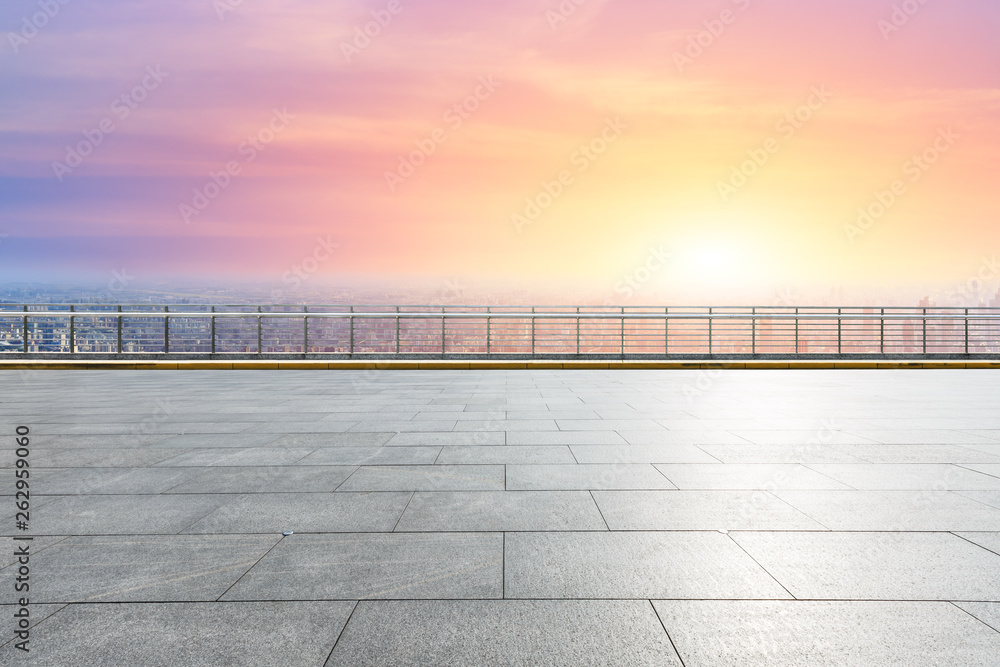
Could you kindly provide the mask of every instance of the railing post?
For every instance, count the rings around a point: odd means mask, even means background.
[[[581,341],[580,332],[580,316],[579,318],[580,310],[579,305],[576,309],[577,318],[576,316],[576,353],[578,357],[580,354],[580,339]]]
[[[169,306],[164,306],[164,354],[169,353],[169,318],[167,314],[169,311]]]
[[[486,353],[490,355],[491,347],[491,319],[488,314],[492,311],[488,306],[486,310],[487,314],[486,323],[487,327],[486,332]]]
[[[664,338],[665,342],[664,349],[664,353],[665,357],[669,355],[669,307],[665,307],[664,320]]]
[[[965,354],[968,355],[969,353],[969,308],[965,308],[964,315],[965,315],[964,324]]]
[[[837,321],[837,328],[838,342],[837,351],[838,355],[842,355],[842,317],[841,319],[842,312],[842,308],[838,307],[837,312],[838,316]]]
[[[926,355],[927,353],[927,308],[924,308],[922,312],[922,346],[923,354]]]
[[[885,309],[881,307],[880,312],[880,354],[884,355],[885,351],[885,321],[884,319]]]
[[[69,350],[70,354],[74,353],[75,343],[75,336],[74,321],[74,317],[71,315],[69,319],[70,323]],[[73,312],[75,307],[72,304],[70,307],[70,312]]]
[[[257,329],[257,338],[258,348],[257,353],[259,356],[262,352],[262,306],[258,306],[257,310],[258,314],[257,321],[258,322]]]
[[[354,340],[354,307],[350,305],[349,312],[349,354],[353,356]]]
[[[442,306],[442,327],[441,331],[442,339],[442,355],[446,354],[446,321],[445,316],[446,310],[444,306]]]
[[[395,324],[396,332],[395,330],[396,344],[396,354],[398,355],[400,352],[400,318],[399,316],[400,308],[398,305],[395,310],[396,310],[397,315],[395,319]]]
[[[535,338],[536,334],[535,329],[535,316],[534,318],[535,310],[535,306],[530,309],[532,314],[531,319],[531,355],[534,356],[535,354]]]
[[[210,316],[210,335],[211,339],[210,350],[211,354],[215,354],[216,350],[216,319],[214,316],[215,311],[215,306],[211,306],[211,310],[210,312],[214,314]]]
[[[799,318],[797,317],[799,313],[799,307],[795,307],[795,312],[794,310],[796,316],[795,321],[795,354],[798,355],[800,346],[799,341],[800,340],[799,333]]]
[[[23,348],[24,354],[28,352],[28,306],[24,305],[23,309],[25,313],[23,317]]]
[[[303,308],[304,318],[304,343],[303,347],[304,351],[303,354],[308,354],[309,349],[308,344],[308,306],[304,304]],[[398,324],[398,318],[397,320],[397,326]]]
[[[121,314],[122,312],[122,306],[118,304],[117,309],[119,316],[115,319],[117,319],[117,346],[118,354],[122,354],[122,334],[123,324],[122,322],[123,318]]]
[[[709,306],[708,311],[708,353],[711,357],[713,348],[712,344],[713,332],[713,317],[712,319],[713,308]]]
[[[752,355],[756,355],[756,307],[752,307],[751,316],[752,336],[752,340],[751,351]]]
[[[621,318],[621,355],[624,359],[625,349],[625,320],[624,316],[625,312],[625,307],[622,305],[621,310],[622,317]]]

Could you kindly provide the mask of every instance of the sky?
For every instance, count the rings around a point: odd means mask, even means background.
[[[268,280],[292,292],[310,280],[427,284],[456,279],[505,287],[551,287],[625,303],[679,292],[710,302],[761,301],[776,290],[896,289],[1000,280],[1000,195],[995,181],[1000,170],[1000,4],[993,0],[711,0],[498,0],[482,3],[454,0],[6,0],[0,12],[0,280],[9,281],[109,277],[122,270],[136,279]]]

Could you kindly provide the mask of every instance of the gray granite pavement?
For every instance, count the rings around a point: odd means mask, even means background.
[[[603,371],[596,370],[466,371],[5,371],[0,406],[0,497],[5,525],[0,537],[0,665],[645,665],[715,666],[1000,665],[1000,372],[983,370]],[[18,546],[30,543],[30,653],[16,649]],[[14,439],[16,426],[29,428],[30,528],[16,530],[17,455]]]

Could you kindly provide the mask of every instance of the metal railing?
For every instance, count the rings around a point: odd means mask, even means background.
[[[248,356],[356,358],[485,356],[501,358],[545,357],[550,358],[818,357],[931,356],[992,358],[1000,355],[1000,308],[722,307],[612,307],[358,306],[257,306],[0,304],[0,355],[183,356],[189,357]]]

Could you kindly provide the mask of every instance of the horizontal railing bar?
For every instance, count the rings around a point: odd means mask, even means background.
[[[0,318],[8,317],[21,319],[26,316],[30,318],[125,318],[254,319],[397,319],[496,319],[619,320],[623,319],[642,320],[684,319],[697,320],[812,320],[829,322],[856,320],[876,322],[882,320],[896,320],[913,322],[955,320],[961,321],[1000,320],[1000,312],[992,314],[884,314],[845,313],[841,314],[743,313],[536,313],[432,313],[381,312],[377,313],[342,312],[338,313],[236,312],[209,312],[85,311],[0,311]]]
[[[372,304],[357,304],[352,308],[431,308],[464,309],[472,308],[487,309],[500,309],[525,308],[525,306],[441,305],[418,304],[391,306]],[[594,305],[586,306],[544,305],[534,307],[538,309],[573,309],[571,314],[575,314],[575,309],[614,309],[618,311],[623,307],[626,311],[653,310],[660,315],[666,306],[608,306]],[[23,313],[22,307],[64,307],[68,309],[71,305],[76,307],[117,308],[119,304],[23,304],[1,303],[0,308],[7,307],[16,308],[20,310],[0,311]],[[923,311],[925,307],[909,306],[841,306],[845,310],[873,309],[889,311],[896,310]],[[152,308],[178,307],[178,304],[129,304],[122,307]],[[785,310],[791,312],[795,310],[795,306],[756,306],[759,315],[763,310]],[[727,310],[750,310],[751,306],[712,306],[713,312]],[[214,304],[216,308],[256,308],[259,306],[250,304]],[[260,304],[268,308],[303,308],[303,304]],[[351,308],[351,305],[337,304],[317,304],[307,306],[311,308]],[[837,310],[837,306],[798,306],[799,310]],[[686,304],[682,305],[668,306],[671,310],[676,309],[681,311],[709,307]],[[966,307],[928,306],[925,310],[943,310],[964,311]],[[984,306],[968,306],[969,311],[980,310],[1000,311],[1000,308]],[[182,304],[188,307],[197,308],[211,308],[213,304]]]

